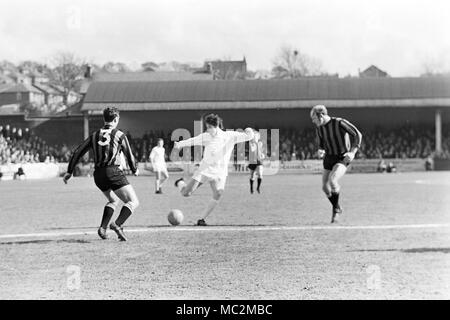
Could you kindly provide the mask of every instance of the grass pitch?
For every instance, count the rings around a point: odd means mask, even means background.
[[[343,177],[341,198],[344,214],[339,225],[330,225],[331,211],[330,204],[322,194],[320,175],[278,175],[265,177],[261,194],[248,194],[248,176],[230,175],[224,197],[207,221],[211,227],[192,227],[212,194],[208,186],[204,185],[190,198],[182,198],[172,184],[178,176],[173,175],[163,188],[164,195],[154,195],[154,177],[129,178],[139,195],[141,205],[124,227],[130,241],[124,243],[118,242],[114,233],[109,232],[110,239],[101,241],[96,234],[105,200],[90,178],[73,178],[66,187],[60,179],[41,181],[0,181],[1,206],[0,243],[0,299],[8,299],[317,299],[450,299],[450,172],[394,174],[353,174]],[[186,219],[180,227],[170,227],[167,221],[168,211],[175,208],[182,210]]]

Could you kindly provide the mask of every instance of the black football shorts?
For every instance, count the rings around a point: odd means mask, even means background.
[[[252,163],[248,165],[249,170],[253,170],[252,171],[256,170],[257,167],[262,165],[262,164],[258,159],[257,163]]]
[[[343,164],[346,166],[350,165],[349,164],[344,162],[344,155],[325,155],[323,161],[323,166],[325,170],[329,170],[331,171],[336,164],[339,163]]]
[[[129,184],[128,180],[122,170],[120,170],[118,166],[109,166],[105,167],[100,167],[95,169],[94,174],[94,180],[97,187],[103,192],[110,190],[110,189],[114,191],[120,188]]]

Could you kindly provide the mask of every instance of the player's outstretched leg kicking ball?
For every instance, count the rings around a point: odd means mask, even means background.
[[[339,218],[342,213],[342,209],[339,203],[340,188],[339,181],[345,174],[348,166],[354,158],[361,144],[362,139],[362,135],[358,129],[347,120],[340,118],[330,117],[325,106],[321,105],[315,105],[310,112],[311,120],[316,126],[316,131],[319,143],[319,151],[318,149],[319,158],[323,158],[323,165],[324,169],[322,179],[322,189],[332,205],[332,216],[331,223],[338,222]]]
[[[222,130],[222,120],[217,114],[210,114],[205,117],[206,132],[192,138],[174,143],[176,149],[197,145],[201,145],[205,146],[203,158],[198,168],[187,184],[182,177],[175,182],[175,186],[178,187],[182,195],[188,197],[202,184],[209,182],[212,192],[212,198],[207,204],[200,218],[196,224],[200,226],[206,226],[206,219],[210,213],[214,210],[222,196],[224,190],[227,177],[229,160],[235,144],[253,139],[254,135],[253,129],[247,128],[244,133],[241,132],[227,131]]]
[[[129,166],[134,175],[138,175],[137,165],[132,153],[127,137],[123,132],[117,129],[119,121],[119,111],[115,108],[105,108],[103,114],[105,125],[88,138],[75,150],[70,159],[67,172],[64,176],[63,180],[66,184],[72,176],[75,166],[84,154],[90,150],[93,151],[95,165],[94,178],[95,183],[105,196],[108,201],[104,208],[101,224],[98,230],[99,237],[103,239],[107,239],[106,229],[109,224],[111,230],[115,231],[120,241],[127,241],[122,226],[139,205],[139,201],[133,188],[129,183],[120,166],[121,159],[120,155],[123,151]],[[124,203],[115,222],[109,223],[119,203],[119,199]]]
[[[263,144],[260,140],[260,135],[258,131],[254,130],[254,139],[250,140],[249,147],[250,145],[249,152],[250,150],[249,159],[249,163],[248,167],[250,171],[250,193],[253,195],[254,191],[253,184],[257,176],[257,192],[260,193],[261,183],[262,185],[263,171],[263,167],[262,162],[265,157],[263,150]]]

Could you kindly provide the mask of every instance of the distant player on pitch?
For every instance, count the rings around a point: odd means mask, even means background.
[[[107,239],[106,229],[120,200],[124,203],[117,219],[108,226],[116,233],[120,241],[127,241],[122,226],[139,205],[137,196],[133,188],[129,183],[123,172],[119,167],[121,162],[120,154],[123,152],[130,168],[133,174],[137,176],[138,174],[137,164],[131,150],[129,142],[125,134],[116,128],[119,122],[119,111],[115,108],[108,108],[103,109],[104,126],[95,132],[82,143],[75,151],[70,159],[67,172],[64,176],[63,180],[66,184],[71,177],[77,163],[85,153],[92,149],[93,152],[95,165],[94,178],[95,183],[109,201],[105,205],[101,224],[98,230],[98,235],[103,239]]]
[[[228,166],[235,144],[253,139],[254,135],[253,129],[247,128],[244,133],[232,131],[225,131],[221,130],[222,120],[217,114],[210,114],[205,117],[205,121],[207,132],[201,134],[193,138],[177,142],[173,146],[177,149],[197,145],[202,145],[205,147],[202,161],[190,181],[186,184],[183,178],[179,179],[175,182],[175,186],[178,187],[182,195],[188,197],[203,183],[209,182],[213,195],[201,217],[197,222],[197,226],[206,226],[205,219],[214,209],[218,203],[223,193],[228,173]]]
[[[249,152],[249,163],[248,167],[250,171],[250,193],[253,194],[254,190],[253,186],[256,176],[257,178],[257,192],[260,193],[260,189],[262,181],[263,175],[263,166],[262,162],[265,157],[263,150],[263,144],[260,140],[260,133],[255,130],[254,135],[254,139],[250,140],[249,147],[250,147]]]
[[[155,194],[162,194],[162,188],[163,183],[167,180],[169,176],[165,159],[165,155],[164,140],[161,138],[159,138],[156,146],[152,150],[149,157],[151,162],[153,170],[156,176],[155,185]]]
[[[332,205],[332,216],[331,223],[337,222],[342,211],[339,201],[340,188],[339,181],[345,174],[348,166],[355,157],[356,153],[360,147],[362,139],[362,135],[356,127],[348,121],[342,118],[330,117],[325,106],[321,105],[315,105],[310,112],[311,120],[317,126],[316,130],[319,143],[319,148],[318,153],[320,158],[323,158],[323,166],[324,168],[322,180],[322,188]]]

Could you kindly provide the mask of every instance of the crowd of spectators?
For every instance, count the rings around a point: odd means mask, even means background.
[[[356,158],[379,159],[386,158],[395,159],[418,158],[425,159],[434,155],[435,144],[434,131],[431,127],[411,127],[405,126],[394,129],[376,128],[369,130],[363,130],[363,141],[360,152],[359,151]],[[11,127],[10,125],[0,126],[0,164],[11,163],[56,162],[68,162],[74,146],[60,145],[50,145],[34,133],[32,129]],[[280,130],[279,153],[281,161],[317,159],[317,146],[315,129],[311,128],[300,130],[292,128]],[[171,132],[155,131],[148,131],[141,137],[135,137],[126,132],[136,159],[140,162],[147,162],[151,150],[156,144],[158,138],[163,138],[165,142],[166,154],[166,159],[169,160],[169,156],[173,146],[171,139]],[[450,131],[448,127],[443,132],[442,143],[443,151],[438,157],[450,159]],[[248,159],[248,149],[247,154],[238,156]],[[267,139],[268,145],[270,151],[271,140]]]
[[[46,162],[51,163],[68,161],[71,151],[66,145],[59,146],[47,144],[42,138],[34,134],[33,130],[28,128],[20,128],[12,127],[8,124],[4,126],[0,125],[0,164],[21,163],[25,163]]]
[[[435,134],[433,129],[429,127],[417,126],[403,126],[395,129],[375,128],[368,130],[363,130],[363,139],[360,151],[357,154],[357,158],[364,159],[369,159],[390,158],[395,159],[418,158],[424,159],[434,155],[435,145]],[[280,132],[280,150],[281,160],[294,160],[317,159],[317,146],[315,129],[306,129],[302,131],[296,131],[292,129]],[[438,156],[441,158],[450,159],[450,130],[447,128],[443,130],[442,141],[442,152]]]

